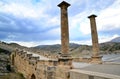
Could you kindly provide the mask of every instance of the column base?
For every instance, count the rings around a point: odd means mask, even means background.
[[[72,64],[72,57],[59,57],[58,59],[59,65],[67,65],[71,66]]]
[[[102,64],[102,56],[92,56],[92,59],[90,63],[97,64]]]
[[[72,56],[69,54],[61,54],[60,57],[66,58],[70,58]]]

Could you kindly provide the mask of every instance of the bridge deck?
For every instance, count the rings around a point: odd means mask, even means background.
[[[27,54],[32,54],[33,57],[39,57],[39,60],[51,60],[49,58],[42,56],[41,55],[30,52],[27,52]]]
[[[78,73],[80,76],[80,74],[84,74],[85,75],[86,74],[88,76],[95,76],[93,77],[97,76],[102,78],[99,79],[107,79],[105,78],[110,79],[120,79],[120,54],[112,54],[108,55],[104,55],[103,58],[104,63],[102,64],[93,64],[87,63],[73,62],[73,67],[75,68],[71,70],[71,73],[75,75],[72,75],[71,74],[71,79],[73,79],[73,77],[74,76],[78,76],[74,73]],[[77,79],[77,77],[74,78],[75,79]],[[99,78],[95,78],[93,79],[97,79]]]

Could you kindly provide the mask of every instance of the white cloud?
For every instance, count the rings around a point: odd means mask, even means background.
[[[49,40],[45,41],[43,41],[42,40],[41,45],[48,45],[57,44],[61,44],[61,40]]]
[[[46,26],[53,26],[60,25],[60,18],[57,16],[53,17],[47,17],[46,20]]]
[[[22,46],[31,47],[39,45],[39,43],[37,42],[28,42],[16,41],[10,41],[12,42],[20,44]]]
[[[61,40],[45,40],[43,41],[35,42],[31,42],[17,41],[9,41],[9,43],[13,42],[16,43],[20,44],[20,45],[28,47],[32,47],[40,45],[50,45],[57,44],[61,44]],[[118,37],[120,36],[116,34],[112,36],[103,36],[99,38],[99,43],[107,42],[117,37]],[[86,45],[92,45],[92,42],[91,37],[90,39],[81,41],[70,41],[70,43],[74,43]]]
[[[21,46],[32,47],[40,45],[47,45],[60,44],[61,41],[59,40],[53,40],[55,41],[51,40],[44,40],[46,41],[36,42],[30,42],[18,41],[9,41],[9,43],[13,43],[12,42],[20,44]]]
[[[9,3],[11,4],[7,4],[3,6],[1,10],[4,12],[12,13],[13,15],[23,17],[34,17],[32,18],[38,17],[38,15],[32,7],[28,7],[17,3]]]
[[[90,27],[90,23],[88,18],[86,17],[93,13],[97,14],[99,16],[96,18],[97,26],[98,31],[107,31],[115,29],[120,29],[120,8],[120,0],[116,0],[115,3],[114,3],[106,8],[104,4],[103,6],[100,4],[104,2],[100,0],[96,3],[95,4],[95,5],[91,6],[92,2],[89,2],[89,0],[82,1],[76,0],[65,0],[71,4],[71,7],[70,7],[68,12],[70,11],[72,13],[69,13],[70,15],[72,14],[72,16],[69,16],[69,20],[70,36],[73,38],[79,37],[79,35],[82,39],[85,35],[86,38],[91,32]],[[48,33],[47,31],[45,35],[51,35],[55,36],[60,35],[60,27],[56,28],[53,27],[60,26],[60,9],[56,6],[62,1],[60,0],[40,0],[40,2],[32,4],[33,0],[12,0],[14,1],[9,1],[10,2],[3,5],[2,1],[1,3],[0,1],[0,12],[10,13],[20,18],[27,18],[34,21],[33,23],[39,27],[39,29],[48,29],[49,26],[49,28]],[[17,42],[19,43],[26,46],[32,46],[40,44],[45,44],[60,43],[60,40],[55,40],[57,41],[44,39],[43,41],[39,42]],[[100,42],[108,41],[109,40],[113,38],[114,36],[104,36],[104,33],[103,36],[99,36]],[[75,41],[73,42],[84,44],[91,44],[91,40],[87,39],[89,40],[85,39],[87,40],[79,41]],[[35,26],[29,26],[28,30],[29,28],[30,30],[34,29],[31,27],[37,27]],[[78,8],[82,8],[85,9],[81,11],[77,11],[78,9]],[[103,9],[101,11],[97,9],[96,4],[99,8]],[[15,38],[15,37],[11,35],[9,38]],[[76,11],[78,12],[75,12],[76,15],[73,15],[75,10]],[[84,6],[80,6],[83,4],[84,2]],[[74,10],[70,9],[74,7]],[[14,24],[14,22],[11,22],[11,24]],[[120,36],[116,34],[115,36],[116,36]],[[105,2],[106,4],[109,2]],[[17,28],[15,29],[20,29],[18,28]],[[31,37],[32,39],[32,36]]]
[[[84,34],[82,35],[87,35],[91,33],[91,29],[90,31],[91,27],[90,29],[90,24],[87,20],[86,22],[81,22],[80,31]]]
[[[83,34],[84,35],[90,34],[90,25],[89,21],[87,17],[89,15],[88,12],[82,12],[80,13],[79,13],[73,17],[70,17],[70,28],[71,32],[73,30],[79,29],[78,32]]]
[[[46,4],[48,6],[43,5],[45,4],[43,0],[42,2],[41,0],[41,3],[39,3],[33,4],[31,0],[25,1],[27,0],[23,0],[19,1],[15,0],[14,1],[10,2],[12,1],[9,2],[8,0],[6,4],[5,2],[3,6],[0,2],[1,6],[0,12],[3,12],[12,14],[20,18],[20,17],[23,18],[29,18],[36,19],[40,19],[48,17],[48,16],[49,15],[44,12],[47,11],[49,7],[50,6]]]
[[[91,11],[87,10],[80,13],[79,13],[71,18],[69,19],[71,20],[70,23],[71,29],[78,28],[77,26],[79,26],[79,30],[83,35],[87,35],[91,33],[90,23],[88,18],[86,17],[92,14],[98,14],[98,17],[96,19],[97,30],[99,31],[103,31],[116,29],[120,29],[120,21],[119,23],[120,19],[120,9],[119,11],[120,7],[120,1],[118,0],[116,0],[112,5],[106,8],[104,8],[100,11],[98,12],[94,10]]]
[[[120,30],[120,21],[119,23],[120,19],[120,9],[119,11],[120,7],[120,1],[118,0],[115,1],[117,2],[113,3],[114,4],[109,7],[101,11],[97,19],[98,29],[99,31],[103,31],[117,29],[119,28]]]
[[[87,39],[89,40],[77,41],[70,41],[71,43],[75,43],[85,45],[92,45],[92,43],[91,39]]]
[[[108,42],[117,37],[120,37],[118,36],[120,35],[116,34],[112,36],[101,36],[99,39],[99,43]]]
[[[101,36],[98,40],[99,44],[100,43],[108,42],[117,37],[120,37],[120,35],[116,34],[112,36]],[[86,45],[92,45],[92,40],[90,40],[93,38],[89,38],[91,39],[81,41],[71,41],[69,42],[74,43]]]
[[[54,28],[56,29],[52,29],[47,32],[47,34],[52,35],[50,36],[55,36],[60,35],[61,31],[60,33],[60,28]]]
[[[4,3],[2,2],[0,2],[0,7],[4,5]]]

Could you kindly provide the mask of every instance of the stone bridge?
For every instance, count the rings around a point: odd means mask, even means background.
[[[100,73],[98,74],[97,72],[97,75],[95,71],[94,75],[92,72],[86,73],[89,75],[87,75],[84,73],[80,72],[80,70],[75,67],[76,66],[72,64],[73,60],[69,52],[69,39],[68,18],[67,9],[70,5],[70,4],[64,1],[57,6],[61,8],[61,47],[62,45],[61,50],[62,54],[56,59],[52,58],[48,58],[44,56],[36,54],[35,53],[21,50],[12,50],[15,48],[10,48],[12,49],[5,47],[9,50],[12,51],[11,58],[11,63],[14,67],[16,71],[22,73],[26,79],[109,79],[110,77],[109,77],[107,73],[107,76],[100,75],[102,74]],[[93,48],[92,57],[89,59],[82,59],[82,60],[91,62],[92,63],[98,64],[102,64],[102,62],[101,58],[102,58],[99,54],[98,37],[96,28],[96,24],[95,19],[96,15],[92,15],[88,17],[90,20],[91,29],[92,41]],[[114,76],[114,74],[111,78],[116,77],[115,79],[120,79],[118,76]],[[76,61],[80,59],[81,58],[73,58],[77,60]],[[76,69],[72,71],[71,70],[72,68]],[[102,76],[101,78],[97,78],[100,76]],[[94,76],[98,76],[96,77],[94,78]],[[86,65],[89,66],[89,64]],[[97,66],[96,68],[98,68]],[[104,68],[103,70],[105,70]],[[76,75],[77,74],[79,75]]]
[[[70,61],[68,66],[68,63],[66,63],[62,62],[57,59],[53,57],[48,56],[45,54],[41,55],[31,52],[20,50],[22,49],[12,47],[5,43],[1,42],[0,43],[0,48],[1,48],[10,52],[11,52],[10,58],[11,62],[10,60],[11,64],[11,68],[12,66],[16,72],[22,73],[25,78],[28,79],[67,79],[68,75],[67,77],[66,74],[69,74],[68,71],[71,67],[70,65],[71,63]]]
[[[18,72],[22,73],[26,79],[120,79],[120,76],[117,76],[120,71],[119,70],[119,65],[117,65],[113,63],[111,64],[113,65],[108,64],[98,65],[93,65],[89,63],[88,64],[86,63],[81,63],[79,62],[76,60],[84,60],[81,62],[91,61],[91,60],[84,58],[73,58],[73,60],[73,64],[72,61],[70,61],[68,62],[65,58],[64,61],[60,61],[58,56],[58,59],[48,58],[44,56],[30,52],[16,49],[16,50],[11,49],[13,50],[11,56],[10,55],[11,61],[11,66],[14,66],[15,71]],[[99,69],[99,72],[97,72],[96,73],[98,66],[101,70],[103,66],[103,68],[105,73],[101,73]],[[111,70],[112,67],[115,70],[112,72]],[[113,74],[109,74],[107,73],[111,73],[109,72],[114,73],[115,73],[115,75]],[[9,48],[13,48],[8,46],[7,46]],[[111,57],[112,59],[114,58],[112,57]],[[88,70],[92,69],[91,70],[91,71]],[[77,62],[74,62],[75,61],[77,61]],[[101,71],[103,71],[102,69]],[[106,70],[107,69],[109,70]]]
[[[40,55],[32,53],[33,52],[28,52],[17,50],[15,50],[11,55],[11,60],[12,60],[11,62],[14,67],[16,71],[22,73],[25,77],[27,79],[67,79],[69,78],[69,74],[68,72],[71,67],[70,65],[71,63],[70,61],[68,66],[68,63],[64,63],[59,61],[59,60],[54,59],[50,59]]]

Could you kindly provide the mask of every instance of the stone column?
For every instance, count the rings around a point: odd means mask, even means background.
[[[57,6],[61,8],[61,49],[62,55],[63,57],[67,57],[69,52],[69,34],[68,21],[68,16],[67,9],[70,5],[70,4],[64,1],[62,2]]]
[[[101,56],[99,54],[99,48],[98,37],[96,25],[95,17],[97,17],[97,16],[93,14],[94,15],[90,15],[88,18],[90,19],[91,30],[92,42],[92,47],[93,51],[92,56],[92,63],[101,63]]]
[[[64,1],[62,2],[59,4],[58,3],[58,7],[60,7],[61,11],[61,53],[62,53],[60,58],[59,56],[59,63],[61,64],[62,62],[62,65],[71,65],[72,61],[72,60],[69,53],[69,34],[68,21],[68,16],[67,9],[70,5],[70,4]]]

